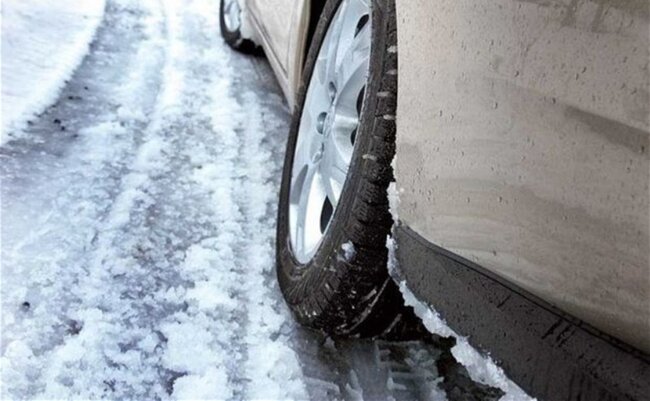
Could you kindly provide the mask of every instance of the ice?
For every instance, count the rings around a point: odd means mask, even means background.
[[[354,401],[364,401],[363,395],[363,391],[359,382],[358,376],[355,370],[353,368],[350,372],[350,382],[346,385],[345,389],[350,399]]]

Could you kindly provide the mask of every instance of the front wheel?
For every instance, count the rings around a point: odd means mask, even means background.
[[[255,43],[250,40],[243,38],[241,29],[242,27],[242,9],[239,0],[220,0],[220,23],[221,33],[226,43],[232,48],[238,51],[246,53],[251,53],[255,51],[256,47]]]
[[[397,76],[397,44],[394,0],[329,0],[325,6],[308,55],[302,87],[288,142],[280,198],[277,237],[277,271],[281,289],[292,311],[301,323],[334,335],[355,335],[370,336],[382,333],[395,321],[402,304],[401,295],[387,273],[386,238],[392,226],[386,191],[392,177],[391,163],[394,153]]]

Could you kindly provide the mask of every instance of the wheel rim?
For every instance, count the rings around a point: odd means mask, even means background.
[[[299,262],[306,263],[313,257],[320,245],[338,205],[342,190],[348,174],[361,113],[365,88],[368,76],[371,42],[370,0],[343,0],[332,20],[321,46],[307,92],[301,118],[294,154],[290,192],[289,221],[291,243],[294,255]]]
[[[224,1],[223,13],[224,11],[224,20],[226,27],[228,31],[233,32],[237,31],[240,27],[241,23],[241,9],[238,0],[221,0]]]

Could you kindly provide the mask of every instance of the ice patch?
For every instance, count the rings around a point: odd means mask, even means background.
[[[118,144],[120,137],[127,134],[127,130],[117,122],[110,121],[105,122],[80,130],[79,135],[89,146],[88,147],[90,150],[82,155],[83,160],[91,164],[102,163],[107,163],[116,159],[123,150]]]
[[[143,111],[137,108],[131,109],[125,106],[120,106],[117,111],[117,116],[120,121],[124,123],[133,121],[140,122],[145,122],[147,118]]]

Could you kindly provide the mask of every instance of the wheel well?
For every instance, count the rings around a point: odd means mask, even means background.
[[[310,5],[310,11],[308,31],[307,35],[307,39],[305,43],[305,57],[303,57],[303,68],[307,58],[306,56],[309,50],[317,26],[319,21],[326,2],[326,0],[311,0]]]

